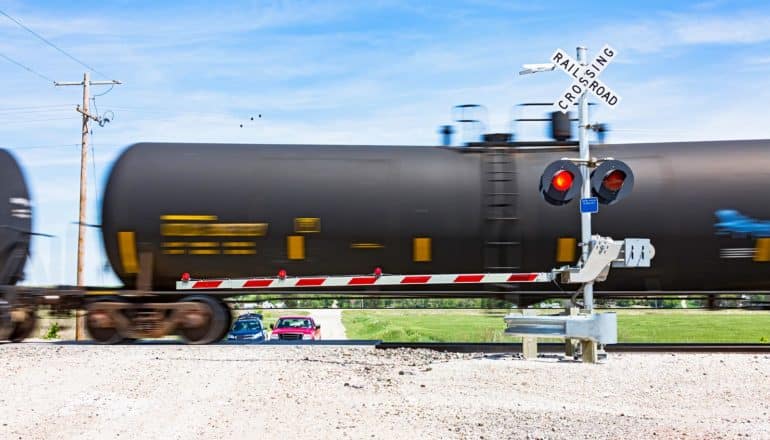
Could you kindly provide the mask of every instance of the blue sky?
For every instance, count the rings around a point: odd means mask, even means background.
[[[770,96],[770,5],[763,1],[548,2],[483,0],[475,1],[410,2],[384,1],[341,1],[252,2],[141,1],[86,2],[58,1],[0,1],[0,9],[94,68],[93,79],[120,79],[124,84],[95,99],[99,113],[112,112],[113,121],[105,127],[93,127],[94,160],[89,165],[89,223],[99,223],[97,203],[109,165],[126,146],[139,141],[285,143],[437,144],[437,126],[452,122],[452,105],[467,103],[484,104],[489,131],[509,131],[519,102],[551,100],[566,87],[570,80],[560,71],[518,77],[522,63],[546,62],[558,46],[573,54],[576,46],[587,45],[590,56],[607,42],[620,52],[601,78],[624,98],[617,110],[597,108],[593,119],[611,124],[610,142],[755,138],[770,138],[765,112]],[[12,150],[25,167],[35,204],[35,230],[56,235],[55,239],[36,239],[27,269],[30,284],[74,283],[78,183],[80,123],[74,108],[82,99],[79,87],[59,87],[0,58],[0,133],[3,147]],[[79,81],[85,69],[0,15],[0,52],[57,81]],[[86,281],[90,284],[110,284],[116,281],[105,265],[99,234],[93,229],[88,236]],[[544,127],[515,128],[517,139],[543,138]],[[100,86],[92,94],[108,91]]]

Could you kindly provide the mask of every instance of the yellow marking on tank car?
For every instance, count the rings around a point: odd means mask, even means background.
[[[382,244],[378,243],[353,243],[349,246],[354,249],[380,249],[386,247]]]
[[[251,236],[260,237],[266,235],[268,224],[266,223],[222,223],[220,224],[216,224],[208,225],[209,227],[206,235],[213,236]]]
[[[192,249],[188,251],[190,255],[217,255],[221,252],[217,249]]]
[[[305,249],[304,236],[296,235],[287,236],[287,258],[291,260],[301,260],[305,259]]]
[[[294,225],[295,233],[316,233],[320,232],[320,218],[307,218],[301,217],[294,219]]]
[[[752,259],[756,262],[770,262],[770,238],[758,238],[756,241],[754,258]]]
[[[219,246],[219,242],[190,242],[186,244],[190,247],[217,247]]]
[[[570,263],[575,261],[577,248],[577,239],[570,237],[561,237],[557,239],[556,256],[556,261],[560,263]]]
[[[163,254],[170,255],[182,255],[186,253],[187,252],[183,249],[164,249],[163,252]]]
[[[428,262],[432,261],[432,257],[431,252],[432,242],[431,238],[427,237],[415,237],[413,240],[413,262]]]
[[[248,241],[227,241],[222,243],[223,248],[224,247],[251,247],[256,246],[256,242]]]
[[[161,234],[164,236],[199,236],[203,230],[200,225],[194,224],[167,223],[161,225]]]
[[[118,243],[119,253],[124,272],[127,274],[134,274],[138,273],[138,263],[136,246],[135,231],[120,231],[118,234]]]
[[[218,217],[215,215],[193,215],[171,214],[167,214],[165,215],[161,215],[160,219],[164,221],[217,221]]]
[[[117,295],[118,293],[117,291],[113,291],[95,290],[86,290],[86,294],[89,295]]]
[[[254,249],[225,249],[222,254],[229,255],[254,255],[256,254],[256,250]]]
[[[174,248],[183,247],[187,246],[187,242],[163,242],[161,247],[168,248]]]
[[[165,236],[187,236],[191,237],[216,236],[243,236],[258,237],[265,236],[267,232],[268,223],[223,223],[207,224],[185,223],[165,223],[161,225],[161,234]]]

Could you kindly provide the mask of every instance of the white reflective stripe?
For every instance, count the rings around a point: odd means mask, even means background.
[[[724,248],[720,250],[720,258],[753,258],[756,252],[755,248]]]
[[[28,199],[20,197],[12,197],[8,199],[10,204],[20,205],[26,207],[31,207],[31,203]]]
[[[10,214],[14,217],[21,218],[31,218],[31,210],[27,208],[22,208],[20,209],[12,209]]]
[[[550,282],[554,279],[554,275],[550,273],[488,273],[484,274],[427,274],[405,275],[383,275],[375,279],[373,275],[341,276],[306,276],[281,279],[277,278],[255,278],[237,279],[177,281],[176,286],[177,290],[209,289],[228,290],[294,288],[345,287],[388,286],[401,285],[407,286],[422,285],[464,285],[499,283],[509,283]]]

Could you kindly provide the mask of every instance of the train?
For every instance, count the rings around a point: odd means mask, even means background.
[[[20,165],[8,151],[0,149],[0,199],[4,205],[4,209],[0,210],[0,340],[22,341],[33,331],[35,323],[34,307],[30,307],[27,295],[19,295],[19,290],[12,286],[23,280],[25,264],[29,253],[32,223],[32,215],[29,191]]]
[[[541,146],[492,140],[463,147],[416,146],[141,143],[128,147],[113,164],[106,181],[101,209],[101,229],[106,256],[125,290],[84,300],[90,336],[101,342],[178,332],[191,343],[206,343],[221,337],[229,324],[229,310],[221,299],[227,292],[197,292],[191,297],[173,287],[183,273],[198,278],[239,278],[274,275],[282,271],[294,275],[367,274],[377,267],[386,273],[408,274],[536,272],[577,263],[580,232],[577,201],[558,206],[545,202],[539,187],[544,168],[556,159],[577,157],[577,147],[563,143]],[[770,181],[770,140],[725,141],[596,145],[591,149],[594,157],[623,159],[636,175],[633,193],[619,203],[603,206],[593,217],[594,231],[608,237],[651,237],[657,252],[651,268],[612,271],[608,279],[597,285],[597,295],[608,292],[770,291],[770,209],[765,190]],[[11,286],[23,278],[23,263],[29,248],[30,202],[21,168],[7,152],[0,152],[1,199],[9,202],[0,219],[0,265],[3,269],[2,285]],[[530,293],[511,285],[477,289],[480,294],[503,295],[524,304],[547,297],[561,286],[535,286]],[[134,323],[138,315],[150,323],[142,327]],[[149,292],[151,299],[122,292]],[[361,294],[375,296],[384,292],[371,289]]]

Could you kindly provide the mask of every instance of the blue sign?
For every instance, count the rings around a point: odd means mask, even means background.
[[[582,198],[580,201],[580,209],[581,213],[598,213],[599,207],[598,198],[594,197],[588,198]]]

